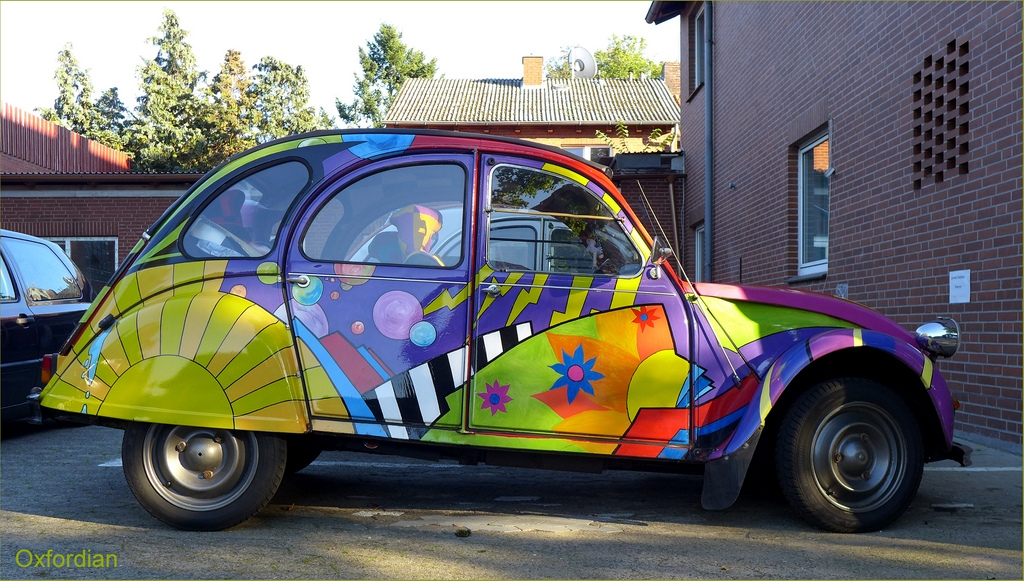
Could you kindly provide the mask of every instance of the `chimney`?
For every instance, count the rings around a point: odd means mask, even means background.
[[[526,56],[522,58],[524,74],[523,81],[523,87],[540,87],[543,83],[543,57],[537,56]]]
[[[665,62],[662,71],[662,79],[678,104],[681,100],[681,94],[682,90],[681,81],[681,63],[677,61],[673,62]]]

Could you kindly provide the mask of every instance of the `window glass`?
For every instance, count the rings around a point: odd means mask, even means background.
[[[641,269],[641,256],[623,230],[618,220],[591,192],[574,181],[563,176],[529,168],[505,165],[494,168],[491,179],[491,209],[488,230],[487,262],[497,270],[532,270],[576,274],[632,275]]]
[[[825,176],[829,168],[829,144],[828,137],[824,136],[813,141],[800,150],[799,159],[799,194],[800,198],[799,211],[799,274],[813,274],[827,271],[829,211],[829,177]]]
[[[14,300],[16,297],[11,275],[5,261],[0,256],[0,300]]]
[[[704,8],[701,7],[692,20],[692,27],[693,33],[691,37],[693,41],[691,48],[693,72],[692,77],[694,81],[693,86],[694,90],[701,85],[704,81],[705,39],[705,17]]]
[[[80,269],[94,290],[97,291],[105,286],[118,266],[117,245],[117,238],[46,238],[61,247]]]
[[[262,257],[268,255],[276,240],[282,220],[288,208],[298,195],[304,190],[310,179],[309,171],[305,165],[296,161],[290,161],[261,170],[233,184],[218,194],[203,210],[189,229],[184,238],[186,253],[196,257]]]
[[[75,276],[53,250],[50,246],[26,240],[9,239],[6,244],[11,258],[18,266],[24,280],[26,298],[31,302],[65,299],[76,299],[82,297],[82,291]]]
[[[331,196],[317,211],[303,237],[301,244],[302,251],[309,259],[336,262],[402,264],[435,267],[452,267],[461,263],[463,243],[463,220],[467,177],[466,170],[459,164],[436,164],[398,167],[372,174],[346,186]]]

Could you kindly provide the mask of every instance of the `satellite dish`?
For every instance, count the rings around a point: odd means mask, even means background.
[[[578,46],[573,48],[569,52],[568,57],[571,73],[574,78],[592,79],[597,75],[597,65],[595,59],[588,50]]]

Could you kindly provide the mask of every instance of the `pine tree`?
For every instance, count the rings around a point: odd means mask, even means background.
[[[335,100],[340,119],[354,126],[368,122],[374,127],[382,127],[384,117],[404,81],[409,78],[433,78],[436,73],[436,58],[427,62],[424,53],[407,47],[401,40],[402,34],[393,26],[382,24],[377,34],[368,42],[365,51],[361,46],[358,50],[363,77],[356,76],[356,82],[353,87],[355,98],[352,104],[347,105]]]
[[[207,137],[210,117],[207,103],[201,98],[200,83],[205,80],[205,73],[197,70],[195,57],[189,44],[185,42],[188,32],[182,29],[176,13],[166,8],[159,31],[161,36],[148,39],[157,49],[156,56],[139,67],[138,74],[142,92],[136,109],[138,121],[128,133],[128,147],[133,155],[135,169],[142,171],[185,171],[205,169],[210,146]]]
[[[251,87],[254,81],[245,65],[240,52],[235,50],[228,50],[221,65],[220,72],[214,77],[209,89],[210,106],[208,123],[210,130],[208,137],[210,144],[207,165],[214,166],[233,155],[257,145],[253,128],[259,115],[256,109],[256,100]]]
[[[92,96],[93,86],[87,70],[82,69],[72,52],[72,46],[69,42],[58,54],[58,66],[53,77],[58,83],[58,94],[52,109],[43,109],[39,111],[43,118],[84,136],[90,129],[92,120]]]
[[[288,135],[333,127],[333,122],[327,113],[322,109],[318,111],[308,105],[309,97],[308,81],[301,66],[294,67],[273,57],[264,57],[254,68],[255,74],[248,94],[256,104],[257,115],[254,120],[253,130],[256,141],[261,143]]]

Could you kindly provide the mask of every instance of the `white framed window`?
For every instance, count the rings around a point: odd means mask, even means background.
[[[705,39],[705,15],[704,8],[702,5],[694,15],[692,19],[692,28],[693,34],[691,35],[692,43],[691,48],[693,72],[693,83],[692,90],[695,90],[704,83],[704,75],[705,53],[706,48]]]
[[[828,133],[816,137],[800,146],[798,157],[798,213],[799,217],[798,240],[798,275],[807,275],[827,273],[829,234],[830,162]]]
[[[693,281],[700,282],[704,281],[704,260],[705,238],[705,226],[702,224],[694,230],[694,276]]]
[[[114,237],[47,237],[47,239],[61,247],[64,251],[75,263],[89,281],[94,293],[98,293],[100,289],[104,287],[111,277],[119,264],[118,247],[118,239]]]
[[[605,146],[580,146],[576,147],[563,147],[564,150],[599,164],[600,157],[612,157],[614,154],[613,150],[609,147]]]

